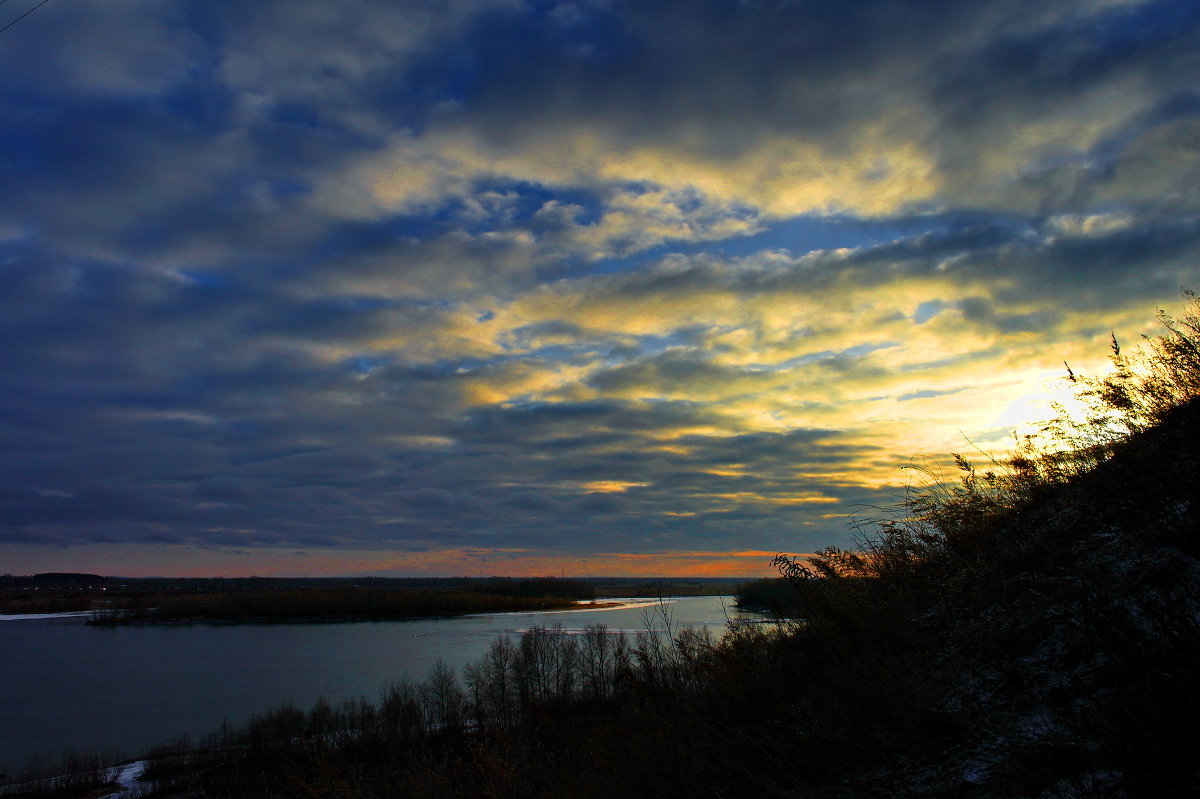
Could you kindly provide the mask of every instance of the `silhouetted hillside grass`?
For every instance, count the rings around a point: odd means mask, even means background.
[[[1189,294],[1191,314],[1179,322],[1163,316],[1167,333],[1130,358],[1113,342],[1114,371],[1104,380],[1072,377],[1090,407],[1085,419],[1058,418],[1047,425],[1044,437],[1026,439],[1015,457],[980,468],[955,455],[961,479],[954,483],[931,482],[911,493],[892,515],[867,528],[856,551],[827,550],[808,563],[778,558],[806,622],[796,637],[813,651],[847,650],[844,664],[873,651],[879,663],[852,682],[828,676],[823,685],[867,702],[889,735],[923,717],[926,730],[950,721],[945,745],[917,736],[935,756],[897,751],[888,773],[903,772],[905,786],[988,796],[1169,796],[1200,788],[1192,730],[1200,700],[1200,328],[1196,297]],[[888,685],[904,698],[869,695],[871,682]]]

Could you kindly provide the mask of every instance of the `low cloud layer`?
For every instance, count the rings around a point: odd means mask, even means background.
[[[1038,402],[1066,360],[1084,370],[1102,368],[1107,336],[1154,332],[1153,310],[1197,283],[1200,242],[1200,9],[1180,0],[984,4],[864,2],[516,2],[186,3],[49,4],[0,35],[0,443],[0,560],[5,571],[341,573],[618,572],[763,573],[771,554],[848,542],[847,513],[892,502],[912,459],[971,447],[1003,447],[1011,431],[1047,412]]]

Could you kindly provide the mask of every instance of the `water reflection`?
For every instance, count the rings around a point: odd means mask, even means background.
[[[634,599],[618,607],[584,607],[561,611],[493,614],[436,619],[317,624],[135,626],[108,628],[88,627],[80,617],[2,622],[0,654],[0,708],[5,708],[0,733],[0,772],[10,773],[33,754],[59,753],[63,748],[117,750],[131,755],[185,733],[197,737],[211,732],[227,720],[235,724],[287,702],[306,708],[322,697],[334,702],[365,697],[375,699],[386,684],[399,678],[422,679],[439,659],[458,670],[482,656],[496,635],[517,636],[531,627],[558,625],[577,632],[594,623],[630,633],[650,629],[704,627],[718,635],[729,619],[741,617],[727,597],[697,597],[661,600]]]

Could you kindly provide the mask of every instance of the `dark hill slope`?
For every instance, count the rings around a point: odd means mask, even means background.
[[[979,475],[964,462],[961,485],[932,490],[905,503],[906,516],[883,524],[861,552],[826,551],[809,569],[792,563],[790,580],[806,623],[778,647],[808,684],[836,701],[799,700],[795,730],[817,729],[842,707],[846,752],[865,746],[860,763],[875,765],[838,775],[864,793],[984,796],[1174,796],[1200,791],[1194,732],[1200,701],[1200,403],[1193,399],[1166,413],[1156,426],[1114,444],[1101,463],[1068,478],[1048,479],[1045,470],[1019,460],[1006,476]]]

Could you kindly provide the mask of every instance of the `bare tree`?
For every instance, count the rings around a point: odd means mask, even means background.
[[[448,731],[461,729],[464,716],[465,694],[453,670],[443,661],[439,659],[420,688],[420,695],[427,719],[433,729]]]
[[[425,734],[427,727],[426,716],[418,690],[408,679],[388,684],[384,691],[380,708],[380,722],[386,738],[394,742],[406,742],[416,740]]]
[[[507,728],[515,725],[518,719],[518,707],[517,668],[519,656],[518,650],[509,637],[505,636],[494,639],[486,654],[477,663],[467,667],[464,673],[471,696],[476,721],[481,727],[489,725]]]
[[[611,634],[603,624],[594,624],[586,627],[581,638],[579,657],[583,693],[591,699],[605,700],[611,697],[613,689],[616,664],[617,634]]]

